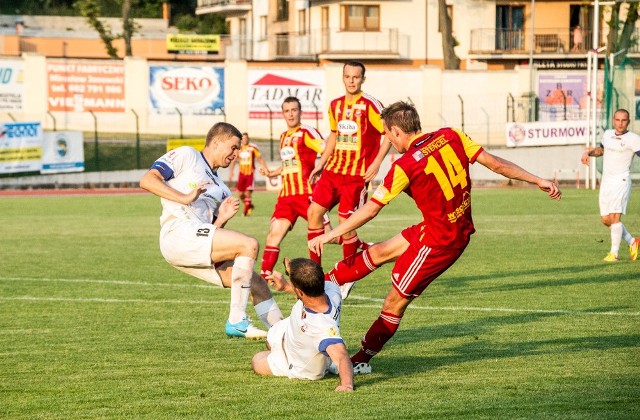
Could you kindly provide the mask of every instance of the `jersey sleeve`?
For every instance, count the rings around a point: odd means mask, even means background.
[[[391,168],[385,177],[383,182],[375,191],[372,196],[371,200],[381,206],[385,206],[395,198],[409,186],[409,178],[403,169],[398,165],[398,161],[396,161]]]
[[[371,104],[369,107],[368,117],[371,125],[381,134],[384,134],[384,130],[383,123],[381,118],[381,114],[382,110],[375,105]]]
[[[470,163],[474,163],[478,156],[484,150],[481,146],[473,141],[467,134],[457,129],[453,128],[452,129],[459,137],[462,143],[467,157]]]
[[[337,122],[334,113],[334,104],[333,101],[330,105],[328,112],[329,123],[330,125],[330,130],[333,132],[337,132]]]
[[[325,144],[323,139],[319,132],[312,128],[306,127],[304,134],[304,144],[309,148],[319,154],[323,152]]]
[[[165,181],[172,179],[176,174],[180,173],[186,161],[192,161],[190,150],[190,148],[186,146],[182,146],[168,152],[156,160],[150,169],[155,169],[159,171]]]
[[[257,145],[256,145],[252,143],[251,144],[253,150],[253,154],[255,158],[259,158],[261,157],[261,153],[260,150]]]

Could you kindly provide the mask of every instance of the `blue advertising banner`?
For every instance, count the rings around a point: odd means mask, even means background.
[[[222,114],[224,104],[224,68],[185,66],[150,66],[149,70],[150,82],[150,107],[152,112],[159,114],[216,115]]]
[[[40,122],[17,122],[0,124],[0,173],[12,173],[21,172],[40,171],[41,167],[43,134]]]

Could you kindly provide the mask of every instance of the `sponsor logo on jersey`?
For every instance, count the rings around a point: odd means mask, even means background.
[[[294,148],[292,147],[283,147],[280,152],[281,158],[283,161],[290,160],[294,158],[295,158],[296,153]]]
[[[338,123],[337,128],[338,126],[338,131],[343,134],[350,135],[354,134],[358,132],[358,125],[356,122],[348,120],[342,120]]]

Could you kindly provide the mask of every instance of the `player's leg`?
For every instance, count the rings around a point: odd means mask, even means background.
[[[269,231],[266,238],[261,265],[260,275],[264,277],[272,273],[275,266],[278,260],[280,252],[280,244],[292,227],[291,221],[281,218],[274,219],[271,222]]]
[[[605,257],[605,261],[610,262],[619,260],[618,259],[620,244],[622,239],[624,227],[620,220],[620,213],[611,213],[609,216],[609,225],[611,241],[611,246],[609,254]],[[610,257],[612,256],[616,258],[612,260]]]
[[[231,289],[230,310],[226,328],[227,335],[251,338],[264,338],[267,333],[252,326],[246,313],[246,309],[252,289],[261,286],[254,278],[254,266],[258,251],[258,243],[256,239],[236,231],[224,229],[217,229],[211,248],[211,262],[233,261],[231,268],[221,267],[219,271],[223,284]],[[265,283],[263,294],[260,298],[270,297],[270,292]]]
[[[342,223],[348,218],[360,207],[366,202],[367,194],[366,185],[360,178],[352,177],[346,180],[340,188],[340,201],[338,209],[339,222]],[[356,231],[350,231],[341,236],[341,242],[343,253],[343,258],[347,258],[356,253],[362,247],[363,243],[358,236]]]
[[[311,240],[323,234],[324,232],[323,216],[327,213],[328,209],[314,202],[309,205],[307,216],[308,227],[307,232],[307,241]],[[321,256],[310,250],[310,259],[321,265]]]
[[[334,282],[340,286],[343,293],[343,299],[347,298],[353,286],[354,282],[363,278],[387,262],[392,261],[405,252],[410,243],[400,233],[385,241],[374,244],[366,250],[353,255],[337,263],[332,270],[325,274],[325,280]]]
[[[406,309],[414,298],[420,296],[429,284],[447,270],[462,254],[465,249],[434,249],[410,240],[410,247],[397,260],[392,271],[392,282],[393,288],[387,295],[380,315],[367,332],[362,341],[362,347],[352,358],[355,373],[357,369],[362,373],[368,373],[371,369],[368,363],[394,335],[399,326]]]

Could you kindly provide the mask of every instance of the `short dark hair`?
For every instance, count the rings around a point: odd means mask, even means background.
[[[627,119],[630,119],[630,115],[629,111],[623,108],[620,108],[616,110],[613,115],[615,116],[615,114],[619,112],[622,112],[626,113],[627,117]]]
[[[293,286],[299,289],[307,295],[311,297],[317,297],[324,294],[324,274],[320,265],[315,261],[305,258],[296,258],[289,261],[289,275]]]
[[[242,138],[242,134],[236,127],[231,124],[224,122],[218,122],[211,127],[206,136],[205,145],[209,145],[211,141],[215,138],[222,137],[223,140],[233,137]]]
[[[294,96],[287,96],[283,101],[282,106],[286,103],[296,102],[298,105],[298,109],[302,110],[301,104],[298,98]]]
[[[350,61],[344,64],[343,69],[343,74],[345,69],[347,65],[348,66],[354,67],[358,67],[361,69],[362,77],[366,76],[365,75],[365,70],[366,72],[365,65],[361,62],[357,61],[353,60],[355,61]]]
[[[415,133],[421,131],[421,125],[419,116],[415,107],[407,102],[402,101],[398,101],[386,107],[385,107],[381,113],[381,118],[389,129],[390,127],[396,126],[406,133]]]

